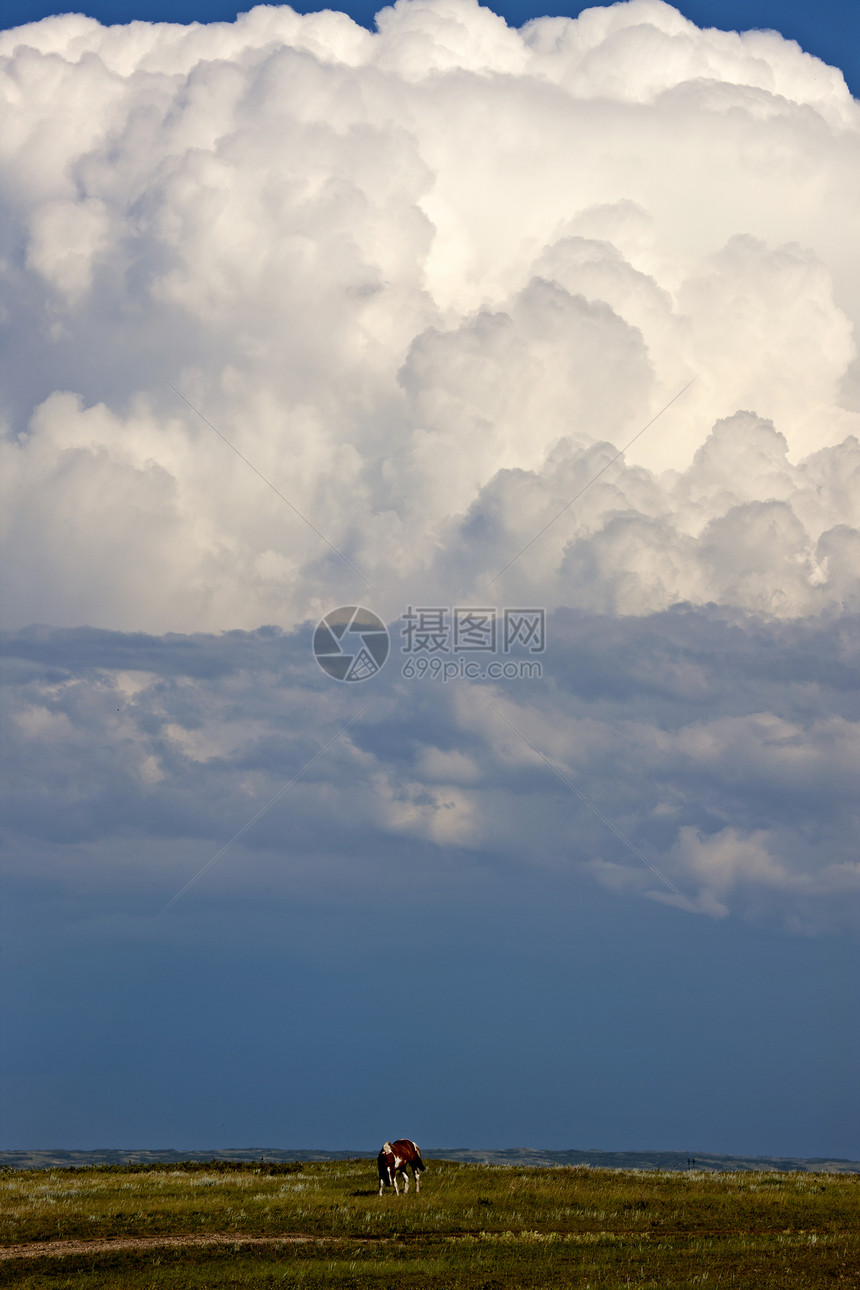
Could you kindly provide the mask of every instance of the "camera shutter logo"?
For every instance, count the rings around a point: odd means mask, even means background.
[[[386,626],[376,614],[360,606],[344,606],[327,613],[316,626],[313,639],[313,652],[322,670],[337,681],[354,682],[367,680],[378,672],[387,660],[390,648],[390,638]]]

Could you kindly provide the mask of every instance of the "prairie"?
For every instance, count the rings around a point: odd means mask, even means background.
[[[0,1282],[23,1287],[162,1287],[291,1286],[492,1288],[623,1287],[747,1287],[757,1290],[860,1286],[860,1174],[681,1172],[491,1166],[431,1160],[419,1194],[377,1196],[375,1161],[360,1159],[287,1165],[216,1162],[207,1164],[10,1171],[0,1174]]]

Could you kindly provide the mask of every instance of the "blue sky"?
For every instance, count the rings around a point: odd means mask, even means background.
[[[521,37],[466,0],[429,0],[390,14],[373,37],[331,17],[294,24],[276,13],[224,32],[112,34],[67,18],[7,49],[14,120],[4,194],[4,345],[11,358],[1,406],[9,497],[2,650],[6,722],[0,1147],[373,1148],[394,1134],[431,1146],[649,1149],[860,1158],[856,1075],[860,561],[860,299],[855,230],[857,104],[817,58],[842,68],[857,94],[857,17],[849,5],[725,4],[623,8]],[[389,625],[392,653],[380,673],[353,685],[331,680],[312,657],[313,627],[327,610],[363,604]],[[402,617],[408,606],[441,612],[439,659],[538,665],[531,677],[415,677]],[[457,651],[455,607],[545,612],[545,649]],[[235,8],[115,5],[85,9],[101,21],[232,21]],[[50,16],[51,8],[8,0],[5,26]],[[523,6],[496,10],[514,26],[542,14]],[[704,27],[783,34],[727,38]]]
[[[809,52],[842,69],[855,97],[860,93],[860,19],[855,5],[846,0],[824,0],[814,6],[785,0],[703,0],[695,0],[677,7],[698,25],[729,29],[772,28],[797,41]],[[192,22],[232,21],[245,7],[213,0],[91,0],[90,4],[54,6],[47,0],[5,0],[2,23],[7,28],[60,12],[84,12],[104,23],[123,23],[138,19],[153,21]],[[514,26],[545,14],[576,16],[586,5],[557,3],[544,6],[515,2],[491,6]],[[352,4],[342,8],[357,21],[371,28],[376,9],[373,5]],[[299,3],[294,6],[299,12],[309,12],[318,7]]]

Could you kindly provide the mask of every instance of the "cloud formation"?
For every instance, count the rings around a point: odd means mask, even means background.
[[[860,607],[860,302],[855,229],[860,111],[839,74],[775,33],[702,31],[661,0],[635,0],[513,28],[473,0],[398,0],[368,33],[342,14],[260,6],[229,24],[112,27],[70,14],[1,34],[5,338],[11,366],[3,401],[7,624],[104,629],[12,634],[18,856],[37,869],[65,848],[111,868],[119,839],[141,858],[158,850],[162,896],[228,838],[343,724],[342,692],[313,673],[305,626],[336,605],[360,599],[391,620],[408,604],[544,604],[551,612],[553,657],[542,686],[445,691],[380,682],[375,709],[303,779],[292,800],[291,851],[309,883],[362,831],[375,861],[349,880],[371,882],[393,846],[422,847],[426,882],[456,853],[477,863],[573,866],[618,892],[675,900],[670,890],[566,791],[499,714],[544,752],[704,913],[778,917],[806,930],[843,919],[858,884],[852,787],[859,754],[848,641]],[[242,848],[278,852],[276,825],[263,819]],[[665,409],[626,454],[618,451]]]
[[[859,111],[840,74],[774,33],[702,31],[660,0],[633,0],[569,18],[536,19],[518,31],[472,0],[397,0],[370,34],[344,15],[259,6],[232,24],[103,26],[70,14],[2,34],[6,241],[3,264],[11,372],[4,403],[7,543],[17,552],[4,590],[9,620],[189,631],[303,622],[355,588],[355,578],[164,383],[175,385],[378,589],[379,610],[394,615],[408,596],[474,595],[601,465],[695,376],[695,384],[503,580],[498,593],[632,614],[709,601],[791,618],[856,601],[858,373],[854,331],[860,310],[854,235]]]
[[[453,898],[465,872],[510,872],[526,882],[536,867],[588,875],[613,891],[656,899],[718,917],[729,913],[781,921],[806,932],[855,921],[860,882],[857,860],[858,692],[857,619],[796,625],[689,608],[641,618],[560,612],[549,623],[552,647],[543,682],[475,686],[400,680],[399,650],[373,686],[339,687],[313,666],[307,631],[286,635],[275,629],[208,637],[144,637],[84,629],[22,632],[6,639],[14,835],[13,864],[23,873],[54,872],[61,852],[84,858],[76,882],[107,882],[121,903],[153,914],[298,773],[288,795],[261,818],[204,880],[222,894],[249,893],[264,870],[277,893],[326,890],[333,879],[389,905],[431,888],[437,899]],[[354,718],[354,723],[316,760],[316,754]]]

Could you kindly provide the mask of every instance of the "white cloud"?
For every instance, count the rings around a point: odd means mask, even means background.
[[[859,111],[839,74],[774,33],[702,31],[665,3],[637,0],[514,28],[470,0],[397,0],[370,35],[344,15],[260,6],[231,24],[110,27],[70,14],[0,34],[10,233],[3,260],[13,369],[6,400],[7,541],[28,569],[13,568],[4,597],[11,621],[92,622],[157,630],[296,623],[356,588],[354,576],[166,387],[167,378],[333,543],[379,587],[379,609],[394,614],[408,595],[468,596],[496,572],[606,457],[600,442],[621,446],[694,375],[697,382],[498,587],[639,614],[681,600],[725,603],[790,617],[851,601],[856,502],[816,488],[824,449],[852,463],[860,415],[845,405],[860,308],[854,229]]]
[[[542,604],[555,611],[554,669],[546,688],[497,698],[516,725],[705,913],[777,914],[805,927],[840,919],[855,880],[849,768],[857,766],[856,718],[842,676],[860,596],[860,407],[856,395],[860,284],[856,252],[860,111],[839,74],[775,33],[703,31],[660,0],[636,0],[512,28],[472,0],[397,0],[370,34],[342,14],[260,6],[231,24],[108,27],[70,14],[0,34],[4,239],[0,251],[9,378],[2,398],[6,620],[165,633],[297,626],[357,597],[392,619],[408,604]],[[102,666],[100,636],[62,639],[75,657],[16,690],[21,832],[97,847],[119,836],[193,838],[203,853],[221,843],[311,755],[340,718],[339,697],[281,659],[268,637],[124,639]],[[569,865],[616,889],[671,899],[650,871],[572,797],[473,691],[427,700],[389,688],[363,738],[342,738],[294,791],[291,844],[315,856],[321,817],[327,821],[326,873],[356,836],[426,855],[464,849],[490,863]],[[616,452],[695,378],[620,461]],[[263,652],[252,667],[220,655],[232,649]],[[373,581],[368,590],[319,534]],[[261,823],[260,847],[281,845]]]

